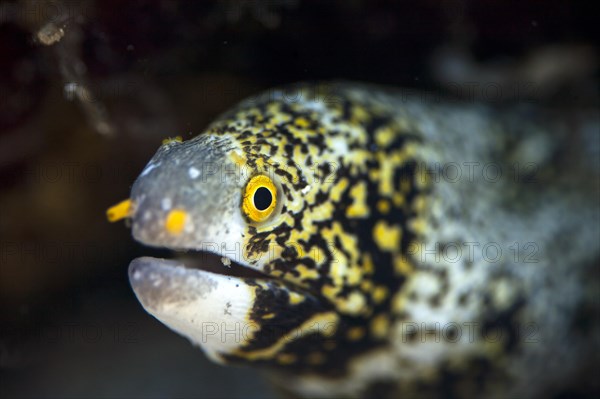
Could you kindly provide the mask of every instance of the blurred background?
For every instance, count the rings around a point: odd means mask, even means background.
[[[185,140],[201,132],[212,119],[246,96],[276,85],[305,80],[347,79],[421,90],[430,94],[503,104],[525,101],[556,109],[598,106],[597,18],[592,2],[532,1],[438,1],[404,2],[354,0],[324,1],[176,1],[172,0],[34,1],[0,1],[0,396],[11,397],[263,397],[276,395],[254,369],[223,368],[208,362],[200,351],[143,312],[128,284],[127,265],[135,256],[159,254],[134,242],[125,223],[109,224],[105,217],[106,208],[128,197],[131,184],[164,138],[181,135]]]

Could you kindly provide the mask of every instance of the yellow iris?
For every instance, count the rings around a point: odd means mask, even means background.
[[[264,175],[257,175],[250,179],[246,186],[242,203],[242,207],[246,215],[254,222],[261,222],[266,220],[272,214],[276,207],[277,203],[277,190],[275,185],[269,177]]]

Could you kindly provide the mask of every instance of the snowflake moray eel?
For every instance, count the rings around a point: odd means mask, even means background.
[[[595,145],[598,115],[576,125],[557,114],[543,114],[530,105],[498,110],[486,105],[448,101],[430,101],[370,85],[336,82],[317,84],[299,84],[272,90],[244,101],[217,119],[204,132],[189,140],[166,140],[132,186],[130,199],[108,210],[110,220],[130,218],[134,238],[144,244],[181,251],[180,258],[169,260],[141,257],[130,262],[130,283],[146,311],[200,347],[213,361],[269,369],[275,383],[285,392],[298,397],[395,397],[553,396],[577,382],[593,362],[589,355],[598,349],[598,285],[598,185],[599,167],[584,150]],[[567,148],[576,148],[576,158]]]

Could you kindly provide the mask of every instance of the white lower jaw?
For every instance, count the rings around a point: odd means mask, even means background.
[[[251,339],[255,331],[249,319],[255,297],[255,288],[236,277],[217,274],[202,270],[185,268],[180,261],[143,257],[132,260],[129,267],[129,275],[130,283],[138,299],[142,304],[145,310],[174,331],[186,337],[204,350],[206,354],[216,361],[220,361],[220,354],[231,353]]]

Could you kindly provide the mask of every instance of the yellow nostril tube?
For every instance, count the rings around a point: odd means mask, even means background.
[[[174,235],[180,234],[183,230],[187,216],[187,214],[185,211],[178,209],[174,209],[169,212],[166,218],[165,223],[165,227],[168,232]]]
[[[132,203],[130,199],[127,199],[109,208],[106,213],[109,222],[115,222],[130,216],[132,208]]]
[[[183,140],[181,136],[177,136],[173,138],[167,138],[162,140],[162,145],[170,144],[175,143],[181,143]]]

